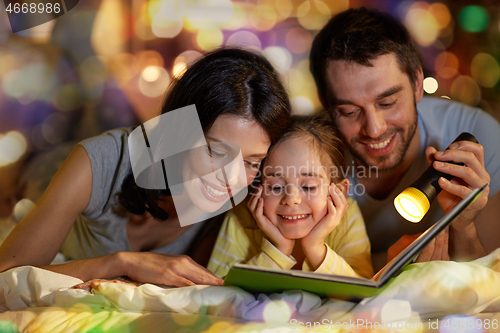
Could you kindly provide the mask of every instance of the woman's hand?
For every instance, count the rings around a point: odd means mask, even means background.
[[[328,188],[327,209],[327,213],[316,225],[307,236],[301,239],[301,245],[306,256],[315,268],[319,267],[325,258],[327,249],[324,244],[324,239],[337,227],[344,215],[348,207],[347,200],[341,189],[332,183]],[[350,185],[346,179],[341,185],[344,189]]]
[[[211,272],[197,263],[191,257],[184,255],[170,255],[147,252],[119,252],[118,255],[123,266],[125,275],[134,281],[180,287],[198,285],[208,285],[219,286],[223,284],[223,280],[216,276]]]
[[[141,285],[141,283],[135,282],[123,277],[119,277],[117,278],[112,280],[106,279],[93,279],[80,284],[74,285],[76,286],[71,287],[71,289],[80,289],[88,291],[90,291],[93,289],[97,289],[100,285],[102,283],[108,283],[106,282],[123,284],[133,286],[135,287]]]
[[[269,238],[274,245],[285,255],[290,256],[292,252],[295,242],[293,239],[289,239],[284,237],[279,230],[263,213],[263,200],[261,196],[263,188],[260,184],[258,190],[254,195],[252,195],[248,203],[248,207],[257,222],[259,227]]]

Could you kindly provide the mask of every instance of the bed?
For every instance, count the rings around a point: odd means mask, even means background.
[[[199,286],[179,288],[164,288],[149,284],[139,286],[111,283],[104,283],[91,292],[70,288],[82,280],[30,266],[19,267],[0,274],[0,332],[220,332],[313,332],[317,331],[348,332],[500,332],[500,248],[489,255],[470,263],[436,262],[413,264],[409,266],[378,296],[357,303],[321,298],[313,294],[297,290],[271,294],[252,294],[236,287],[221,287]]]

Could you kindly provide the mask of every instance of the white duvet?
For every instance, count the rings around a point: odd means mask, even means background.
[[[303,291],[290,291],[268,295],[262,294],[254,295],[235,287],[221,287],[199,286],[167,289],[148,284],[137,287],[121,284],[105,283],[91,293],[69,287],[83,282],[78,279],[33,267],[20,267],[0,274],[0,310],[11,314],[20,309],[53,307],[73,309],[78,308],[90,310],[94,314],[104,311],[120,311],[124,313],[167,313],[172,314],[206,316],[210,318],[231,318],[233,323],[256,322],[293,329],[308,322],[345,323],[362,320],[374,323],[416,321],[427,322],[427,318],[441,318],[452,314],[475,315],[483,311],[500,312],[500,248],[488,256],[470,263],[434,262],[409,265],[379,296],[364,301],[359,304],[349,302],[325,299]]]

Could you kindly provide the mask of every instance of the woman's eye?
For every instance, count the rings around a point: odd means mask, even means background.
[[[211,157],[213,157],[222,158],[227,156],[227,154],[222,152],[218,152],[213,149],[212,150],[209,146],[208,148],[208,152]]]
[[[260,168],[261,164],[261,162],[253,162],[245,161],[245,164],[251,169],[258,170]]]

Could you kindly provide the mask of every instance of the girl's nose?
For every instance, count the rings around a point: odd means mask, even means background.
[[[301,199],[299,191],[297,187],[293,185],[290,184],[285,186],[283,196],[281,200],[281,204],[291,206],[296,205],[301,203]]]

